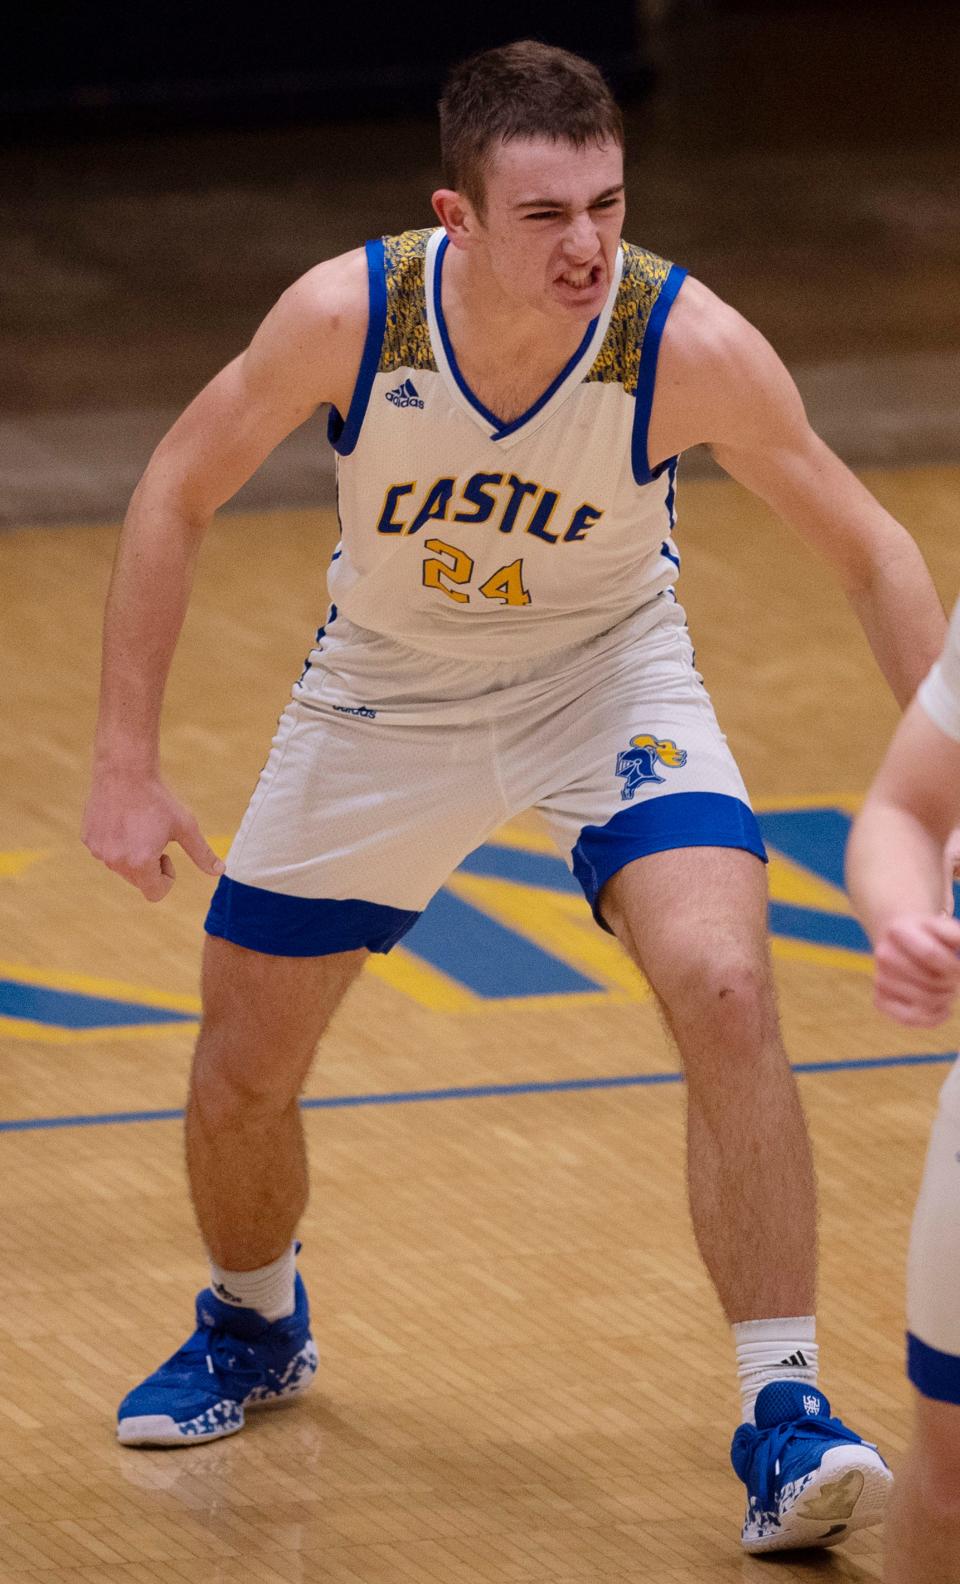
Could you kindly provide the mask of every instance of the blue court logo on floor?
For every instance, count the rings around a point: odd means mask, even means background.
[[[576,881],[543,832],[531,821],[516,821],[467,857],[396,949],[386,956],[372,956],[364,970],[422,1006],[451,1013],[581,1003],[586,999],[642,1002],[650,993],[641,975],[613,939],[597,929]],[[770,929],[774,954],[841,971],[870,972],[869,946],[843,892],[843,856],[856,796],[757,811],[769,857]],[[200,1007],[196,996],[161,987],[124,984],[99,977],[95,960],[86,974],[60,971],[55,964],[0,963],[0,1035],[62,1043],[159,1036],[195,1025]],[[640,738],[631,747],[650,755],[649,770],[662,749],[671,749],[680,765],[685,755],[675,744]],[[27,855],[0,854],[0,878],[22,872]],[[28,855],[34,872],[57,854]]]

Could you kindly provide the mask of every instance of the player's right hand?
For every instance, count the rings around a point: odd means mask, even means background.
[[[95,779],[84,813],[81,837],[91,854],[139,890],[148,901],[160,901],[167,895],[176,878],[174,864],[165,849],[172,840],[178,843],[200,870],[214,877],[224,873],[224,865],[203,837],[193,813],[173,795],[158,777],[149,778],[101,772]]]
[[[875,954],[875,1003],[879,1010],[907,1025],[931,1028],[945,1021],[951,1011],[960,981],[960,920],[941,914],[904,914],[891,919],[877,939]]]

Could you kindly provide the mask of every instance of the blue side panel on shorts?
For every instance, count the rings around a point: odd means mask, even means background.
[[[365,243],[369,282],[369,321],[360,366],[348,413],[345,420],[332,405],[328,418],[327,438],[338,453],[345,456],[351,454],[356,445],[366,411],[374,377],[378,368],[386,320],[386,289],[384,271],[384,247],[382,239]]]
[[[206,932],[255,951],[272,955],[296,957],[322,956],[365,947],[373,952],[387,953],[420,917],[419,912],[403,910],[363,900],[312,899],[286,895],[234,881],[222,875],[214,893],[205,924]]]
[[[607,880],[633,859],[661,851],[696,846],[737,848],[749,851],[766,863],[766,854],[756,817],[745,803],[731,795],[709,792],[686,792],[660,796],[618,811],[604,826],[584,826],[572,853],[573,870],[600,925],[607,928],[597,909],[597,896]]]
[[[940,1351],[923,1342],[913,1334],[907,1332],[907,1374],[914,1386],[925,1396],[934,1400],[960,1405],[960,1357]]]
[[[632,471],[637,484],[647,484],[675,462],[677,458],[668,458],[651,470],[647,444],[649,423],[653,399],[660,342],[669,311],[688,272],[677,265],[673,265],[658,295],[645,330],[635,398],[636,402],[632,435]]]

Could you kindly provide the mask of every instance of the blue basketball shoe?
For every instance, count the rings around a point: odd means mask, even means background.
[[[732,1467],[747,1486],[747,1509],[742,1531],[742,1544],[749,1553],[837,1545],[855,1530],[881,1521],[893,1476],[874,1445],[861,1439],[838,1419],[830,1417],[830,1402],[816,1389],[795,1381],[777,1381],[766,1386],[758,1395],[755,1412],[756,1425],[742,1424],[735,1433],[731,1450]]]
[[[307,1389],[318,1365],[317,1351],[310,1334],[307,1295],[299,1274],[295,1286],[296,1307],[293,1315],[271,1323],[255,1310],[225,1304],[208,1288],[200,1292],[196,1301],[197,1328],[182,1348],[122,1400],[118,1413],[118,1440],[128,1446],[185,1446],[234,1434],[243,1428],[245,1408],[274,1405]]]

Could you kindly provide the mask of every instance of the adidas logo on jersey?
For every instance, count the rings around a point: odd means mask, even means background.
[[[425,405],[411,379],[406,379],[396,388],[386,393],[386,399],[397,407],[404,408],[413,407],[423,409]]]

